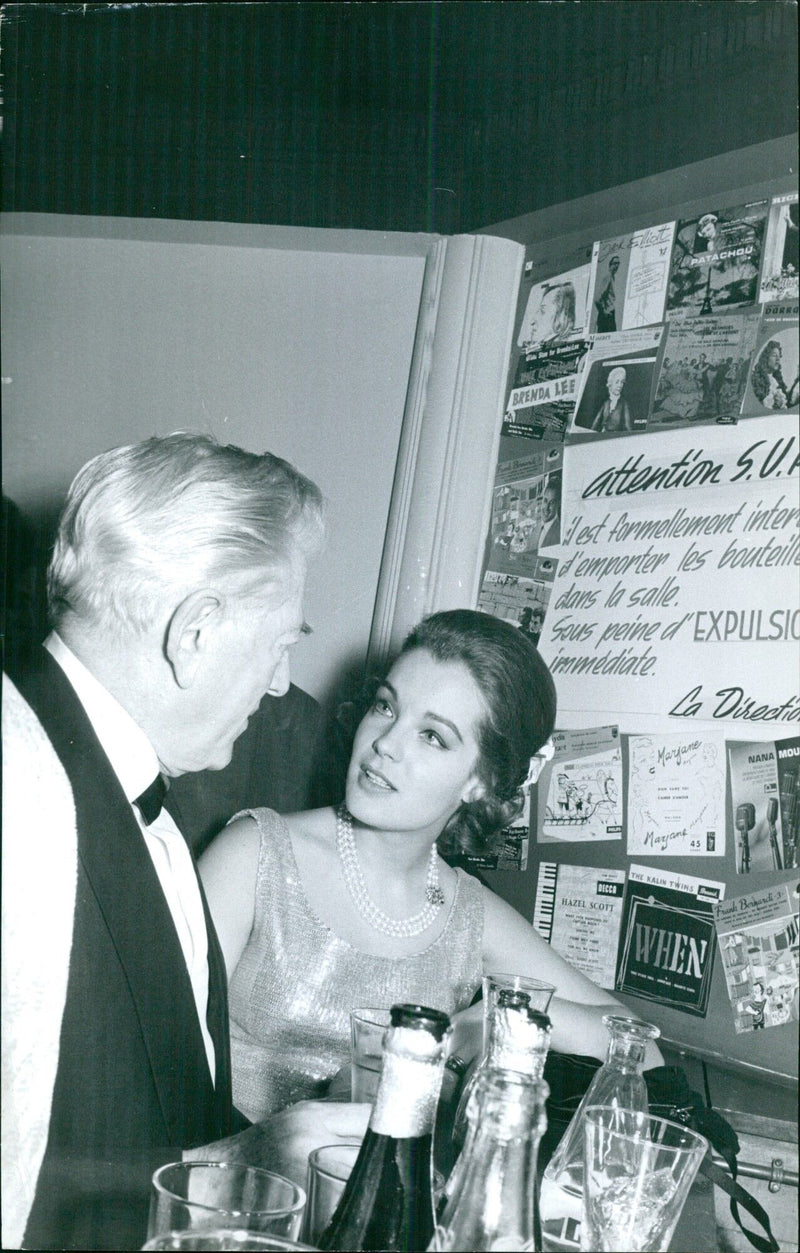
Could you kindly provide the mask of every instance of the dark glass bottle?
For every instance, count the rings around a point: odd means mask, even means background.
[[[443,1012],[422,1006],[399,1004],[391,1008],[391,1024],[385,1039],[381,1077],[369,1126],[352,1172],[334,1214],[318,1242],[320,1249],[353,1253],[384,1250],[388,1253],[421,1253],[426,1250],[433,1234],[434,1220],[431,1190],[431,1152],[433,1119],[441,1084],[449,1019]]]

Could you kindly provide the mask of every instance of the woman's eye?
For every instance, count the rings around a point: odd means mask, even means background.
[[[381,697],[377,697],[373,703],[373,707],[374,711],[385,716],[391,716],[392,712],[392,709],[389,701]]]
[[[425,730],[422,734],[423,738],[426,742],[442,748],[446,747],[443,739],[437,732],[430,730]]]

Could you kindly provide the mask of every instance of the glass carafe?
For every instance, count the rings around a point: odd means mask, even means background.
[[[645,1114],[649,1112],[646,1084],[642,1074],[647,1043],[660,1035],[659,1028],[643,1021],[610,1013],[602,1018],[610,1036],[606,1061],[596,1072],[562,1139],[544,1172],[544,1178],[574,1196],[582,1196],[584,1163],[584,1111],[589,1105],[622,1108]]]

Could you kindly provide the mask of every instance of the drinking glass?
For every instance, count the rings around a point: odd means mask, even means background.
[[[239,1250],[243,1253],[291,1253],[298,1251],[316,1253],[312,1246],[300,1243],[275,1235],[231,1228],[226,1229],[220,1227],[201,1231],[172,1231],[155,1236],[142,1247],[144,1251],[180,1250],[190,1253],[201,1251],[232,1253]]]
[[[351,1101],[373,1103],[378,1089],[382,1064],[384,1036],[390,1024],[390,1012],[388,1008],[358,1007],[350,1011],[351,1043]]]
[[[510,973],[486,973],[482,979],[483,1021],[483,1051],[484,1057],[488,1050],[490,1024],[496,1007],[499,994],[502,990],[525,993],[529,998],[530,1008],[546,1013],[556,989],[553,985],[534,978]]]
[[[308,1241],[313,1245],[327,1226],[340,1198],[360,1150],[360,1140],[320,1146],[309,1154],[306,1189],[307,1200],[301,1234],[303,1239]]]
[[[182,1161],[161,1166],[153,1175],[147,1239],[167,1233],[208,1234],[219,1229],[242,1229],[249,1232],[267,1233],[292,1240],[298,1238],[306,1193],[288,1179],[261,1168],[222,1162]]]
[[[709,1145],[705,1138],[679,1124],[641,1113],[609,1106],[590,1106],[585,1113],[585,1170],[580,1240],[582,1253],[614,1253],[622,1249],[630,1253],[666,1253],[684,1203]]]

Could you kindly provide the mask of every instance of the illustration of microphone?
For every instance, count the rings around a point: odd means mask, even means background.
[[[738,806],[736,812],[735,825],[740,834],[740,855],[739,874],[750,873],[750,859],[749,832],[755,825],[755,809],[753,803],[745,803]]]
[[[772,797],[768,800],[766,817],[768,825],[770,843],[773,859],[773,868],[779,870],[783,868],[782,863],[780,846],[779,846],[776,823],[779,811],[777,798]]]
[[[796,864],[796,854],[798,834],[798,820],[800,816],[800,806],[797,794],[797,773],[795,769],[789,768],[784,771],[781,781],[780,804],[783,825],[784,861],[784,869],[793,869]]]

